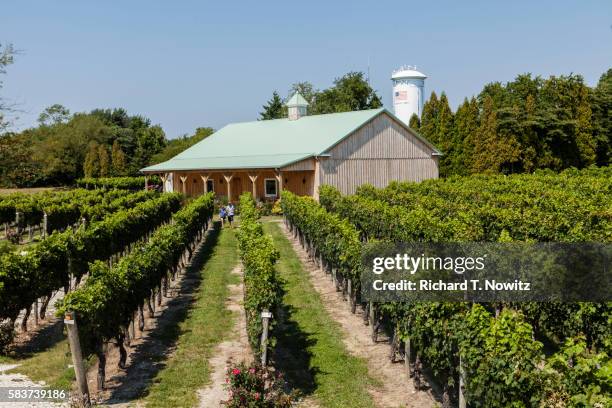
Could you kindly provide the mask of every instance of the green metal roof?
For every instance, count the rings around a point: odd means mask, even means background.
[[[307,106],[309,105],[307,101],[305,99],[299,92],[295,92],[293,95],[286,104],[288,107],[291,106]]]
[[[166,162],[150,166],[140,170],[146,172],[158,172],[178,170],[261,168],[278,168],[309,157],[320,155],[382,112],[394,116],[383,108],[377,109],[339,113],[305,116],[296,120],[280,119],[229,124]],[[430,146],[432,145],[424,140]]]

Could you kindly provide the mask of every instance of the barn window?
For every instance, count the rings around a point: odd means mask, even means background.
[[[265,192],[265,196],[268,197],[276,197],[277,195],[277,183],[276,179],[272,178],[268,178],[264,180]]]
[[[206,183],[207,183],[207,191],[210,192],[214,192],[214,180],[212,179],[208,179]]]

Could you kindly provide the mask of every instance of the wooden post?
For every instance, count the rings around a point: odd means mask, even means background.
[[[269,319],[272,318],[272,313],[265,309],[261,314],[263,326],[261,341],[262,354],[261,355],[261,363],[264,368],[267,364],[267,355],[268,337]]]
[[[275,176],[278,182],[278,197],[280,197],[283,187],[283,180],[281,171],[279,169],[276,174]]]
[[[42,237],[45,238],[46,238],[48,230],[48,216],[46,212],[44,212],[43,217],[43,226]]]
[[[21,214],[18,210],[16,213],[15,222],[16,226],[15,226],[17,234],[17,238],[19,243],[21,242],[21,230],[20,226],[21,220]]]
[[[377,319],[376,312],[376,308],[375,304],[371,301],[370,303],[369,312],[369,316],[370,324],[372,331],[372,339],[375,344],[377,341],[377,335],[378,327],[376,319]]]
[[[38,303],[38,299],[36,299],[34,303],[34,316],[35,326],[38,326],[39,322],[39,316]]]
[[[349,277],[347,284],[347,289],[349,301],[349,305],[351,305],[352,299],[352,281]]]
[[[84,369],[82,354],[80,344],[76,319],[73,313],[69,312],[65,314],[64,322],[67,330],[73,365],[75,371],[78,388],[80,395],[80,401],[84,407],[91,407],[90,398],[87,381],[85,367]]]
[[[231,202],[231,181],[233,177],[233,174],[227,175],[224,174],[223,176],[226,182],[227,186],[227,196],[228,202]]]
[[[410,363],[411,359],[411,342],[410,337],[407,337],[405,341],[405,367],[407,375],[409,378],[413,375],[412,374]]]
[[[186,182],[188,177],[186,176],[180,176],[179,178],[182,184],[182,192],[185,196],[187,194],[186,189]]]
[[[144,187],[145,191],[148,190],[148,175],[145,175],[144,178]]]
[[[135,331],[135,321],[137,317],[137,313],[135,312],[132,313],[132,318],[130,322],[129,327],[130,334],[132,341],[135,340],[136,336]]]
[[[162,192],[166,192],[166,182],[168,178],[168,173],[163,173],[160,177],[160,178],[162,182]]]
[[[209,178],[209,176],[207,175],[200,175],[201,178],[203,182],[203,189],[204,193],[208,193],[208,186],[207,182]]]
[[[459,408],[466,408],[467,406],[465,398],[464,391],[465,386],[464,379],[465,374],[463,370],[461,355],[460,353],[459,358]]]
[[[249,174],[249,178],[252,183],[252,192],[253,198],[255,201],[257,197],[256,192],[256,181],[259,175]]]

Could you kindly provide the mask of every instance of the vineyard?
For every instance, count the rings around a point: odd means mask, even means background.
[[[63,288],[66,293],[71,286],[78,285],[81,279],[88,271],[89,263],[98,260],[107,260],[110,264],[128,251],[134,244],[143,239],[157,226],[168,219],[170,213],[179,208],[181,200],[179,195],[157,195],[145,192],[138,192],[88,207],[79,215],[90,214],[89,222],[85,220],[77,227],[54,231],[48,237],[20,252],[10,252],[0,257],[0,318],[9,319],[12,325],[21,310],[26,310],[22,325],[23,330],[27,328],[27,320],[30,315],[32,304],[38,305],[38,299],[42,300],[40,311],[35,310],[36,315],[44,318],[46,308],[53,292]],[[16,203],[19,209],[23,202]]]
[[[382,190],[363,185],[356,195],[343,197],[333,187],[321,187],[320,205],[311,199],[284,192],[282,203],[285,218],[313,257],[329,271],[337,285],[347,294],[353,311],[359,306],[365,308],[375,339],[378,332],[387,331],[392,340],[393,354],[402,354],[417,385],[424,380],[423,372],[427,370],[444,389],[444,406],[450,406],[452,400],[464,398],[470,406],[494,407],[520,403],[525,406],[567,406],[605,406],[609,403],[611,362],[609,329],[612,318],[609,304],[575,303],[468,304],[464,303],[366,304],[360,300],[359,289],[360,252],[364,242],[372,240],[440,242],[533,240],[540,241],[593,241],[610,242],[612,236],[611,175],[608,169],[568,171],[558,176],[550,174],[462,178],[411,183],[394,183]]]
[[[74,369],[68,378],[83,399],[73,402],[87,405],[90,391],[109,400],[106,391],[134,381],[138,387],[127,401],[139,400],[149,406],[196,406],[198,398],[232,407],[347,406],[373,407],[401,405],[459,407],[605,407],[611,404],[611,303],[521,302],[369,302],[362,292],[363,256],[371,243],[520,242],[610,242],[612,238],[612,169],[600,168],[528,175],[467,177],[411,183],[393,183],[382,189],[363,184],[354,195],[344,196],[332,186],[320,186],[320,201],[282,191],[282,217],[262,217],[261,208],[249,192],[240,196],[238,229],[212,222],[215,204],[212,192],[189,200],[179,194],[131,190],[144,180],[98,180],[73,190],[0,196],[0,221],[5,224],[5,240],[16,237],[0,257],[0,319],[3,328],[0,345],[10,355],[28,330],[51,324],[48,309],[65,322]],[[230,285],[240,280],[239,299],[228,305]],[[391,384],[386,397],[376,393],[381,381]],[[201,294],[189,298],[189,284]],[[152,370],[150,360],[165,361]],[[225,360],[214,364],[216,352]]]

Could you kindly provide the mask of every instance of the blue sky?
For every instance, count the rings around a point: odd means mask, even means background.
[[[230,122],[254,120],[274,89],[285,96],[292,82],[309,80],[318,88],[328,87],[336,77],[353,70],[367,71],[369,61],[371,82],[388,108],[391,104],[391,71],[403,64],[416,64],[427,76],[426,93],[445,90],[454,108],[466,96],[475,95],[487,82],[512,80],[519,73],[529,72],[541,75],[580,73],[591,86],[605,70],[612,67],[612,0],[603,1],[367,1],[167,1],[22,1],[4,2],[0,16],[0,43],[13,43],[22,53],[4,78],[3,96],[19,104],[18,129],[34,125],[42,108],[59,102],[74,112],[101,107],[124,107],[131,113],[141,114],[162,125],[169,138],[192,132],[197,126],[211,126],[217,129]]]

